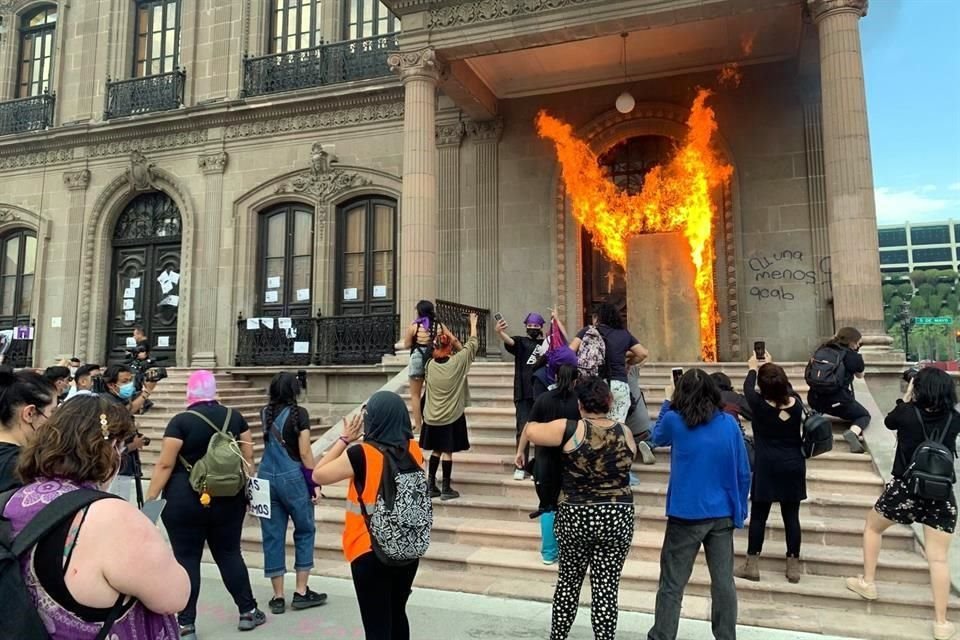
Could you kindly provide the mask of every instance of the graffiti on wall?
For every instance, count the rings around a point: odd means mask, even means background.
[[[804,251],[795,249],[786,249],[772,252],[756,252],[747,259],[749,296],[757,300],[778,300],[788,302],[795,301],[803,289],[814,288],[830,279],[830,260],[827,256],[818,261]]]

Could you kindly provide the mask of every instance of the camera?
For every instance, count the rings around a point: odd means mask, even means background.
[[[144,372],[144,380],[147,382],[158,382],[168,377],[168,373],[166,367],[153,367]]]
[[[903,372],[902,378],[905,383],[911,383],[921,368],[918,366],[913,366]]]

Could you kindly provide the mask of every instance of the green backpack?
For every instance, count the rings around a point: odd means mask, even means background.
[[[205,493],[211,497],[232,497],[241,493],[246,488],[247,478],[244,468],[245,461],[236,438],[228,430],[233,410],[228,408],[222,429],[218,429],[207,417],[195,411],[186,412],[198,417],[208,424],[215,432],[208,444],[207,452],[192,466],[180,455],[179,460],[189,472],[189,482],[193,489],[201,495]]]

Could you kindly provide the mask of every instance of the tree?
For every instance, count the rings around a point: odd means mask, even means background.
[[[912,297],[914,290],[914,286],[910,283],[905,283],[898,286],[898,292],[902,297],[907,298]]]
[[[897,286],[890,284],[884,284],[882,287],[882,297],[885,302],[889,302],[892,297],[897,293]]]
[[[955,293],[951,293],[945,297],[945,304],[950,311],[949,315],[954,316],[958,310],[958,306],[960,306],[960,295]]]
[[[895,314],[899,314],[902,309],[903,299],[898,295],[894,295],[889,301],[889,309]]]
[[[935,288],[932,284],[927,283],[920,285],[917,289],[917,293],[924,297],[928,297],[935,292]]]
[[[936,272],[937,280],[942,283],[950,284],[951,285],[956,282],[957,278],[957,272],[951,269],[941,269]]]
[[[910,308],[911,312],[915,315],[922,315],[927,309],[927,298],[920,296],[914,296],[910,303]]]
[[[928,277],[927,272],[920,270],[915,270],[909,274],[909,277],[914,286],[918,287],[928,281]]]
[[[927,308],[931,311],[939,311],[942,306],[944,306],[944,301],[942,297],[935,293],[933,293],[927,297]]]
[[[953,288],[952,284],[941,282],[935,285],[935,289],[936,293],[941,297],[945,297],[952,292]]]

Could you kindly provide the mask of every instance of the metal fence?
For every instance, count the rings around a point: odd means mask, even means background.
[[[37,131],[41,131],[53,125],[55,98],[54,94],[43,94],[35,96],[0,102],[0,135]]]
[[[478,357],[485,357],[487,353],[487,330],[490,314],[489,310],[474,307],[444,300],[436,300],[435,307],[438,319],[463,343],[468,339],[470,331],[469,314],[474,312],[479,316],[477,334],[478,332],[479,346]]]
[[[166,73],[123,80],[111,81],[108,77],[105,112],[105,119],[177,109],[183,104],[186,71],[181,69]]]

